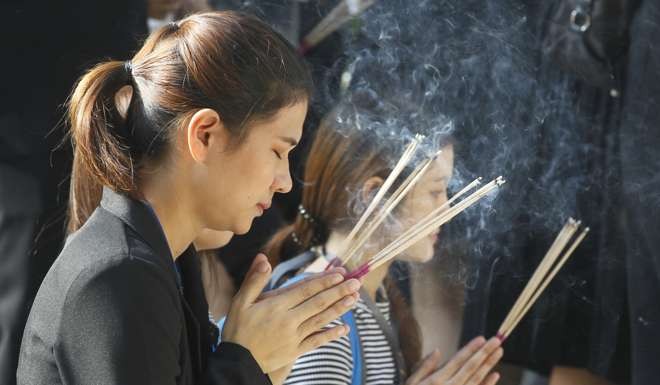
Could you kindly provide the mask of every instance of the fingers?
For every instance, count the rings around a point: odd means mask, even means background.
[[[452,382],[459,384],[467,383],[468,379],[472,377],[476,372],[480,370],[485,361],[499,348],[501,341],[498,337],[493,337],[475,353],[468,360],[460,369],[456,375],[452,378]],[[486,372],[486,373],[492,369],[492,365]],[[474,384],[478,384],[478,382],[474,382]]]
[[[262,293],[258,300],[261,300],[278,296],[283,294],[288,293],[298,288],[302,285],[308,283],[312,280],[321,278],[331,274],[336,273],[341,274],[343,277],[346,273],[345,269],[341,268],[334,268],[327,271],[311,275],[293,284],[272,290]]]
[[[415,385],[420,383],[424,379],[430,375],[437,370],[441,362],[442,355],[437,349],[429,354],[407,380],[406,385]]]
[[[361,283],[355,279],[349,279],[347,281],[318,293],[295,308],[291,309],[296,320],[302,322],[321,313],[343,298],[356,294],[361,286]],[[333,317],[328,322],[336,318],[337,317]],[[326,326],[324,324],[320,326]]]
[[[500,378],[500,377],[499,373],[492,373],[479,385],[495,385]]]
[[[238,292],[234,300],[234,304],[243,307],[250,305],[256,301],[267,284],[270,277],[271,267],[265,255],[260,253],[255,258],[247,274],[245,279]]]
[[[444,367],[441,372],[441,376],[446,379],[453,377],[456,372],[464,365],[466,361],[476,353],[487,341],[481,336],[476,338],[471,341],[458,352]]]
[[[485,361],[476,372],[469,379],[467,383],[477,385],[482,384],[482,383],[488,374],[500,360],[503,354],[502,348],[498,348],[489,355]]]
[[[347,325],[340,325],[311,335],[304,339],[299,346],[299,355],[302,355],[308,352],[316,349],[326,344],[331,341],[338,339],[348,334],[350,329]]]
[[[343,282],[345,278],[340,274],[336,272],[329,274],[324,274],[318,277],[301,283],[277,296],[276,300],[279,301],[278,305],[283,309],[293,309],[318,294]],[[322,310],[326,308],[339,299],[337,296],[332,302],[328,302],[324,308],[313,312],[301,319],[297,320],[301,322]]]
[[[303,338],[319,331],[331,322],[341,316],[352,308],[359,298],[359,293],[353,293],[344,297],[325,310],[311,317],[301,324],[299,329]],[[318,297],[324,294],[323,292],[316,297]],[[314,298],[308,301],[312,301],[316,298]],[[293,310],[301,308],[299,307]]]

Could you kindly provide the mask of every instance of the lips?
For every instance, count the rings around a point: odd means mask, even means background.
[[[267,210],[271,207],[271,202],[265,202],[267,203],[261,202],[257,204],[257,206],[261,211],[261,213],[265,212]]]

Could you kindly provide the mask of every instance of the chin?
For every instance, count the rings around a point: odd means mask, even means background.
[[[408,262],[418,263],[419,264],[423,264],[428,262],[433,258],[433,254],[431,253],[429,254],[422,254],[410,255],[405,258]]]
[[[406,253],[399,256],[398,259],[407,262],[423,264],[430,261],[434,256],[434,252],[433,248],[421,248],[417,247],[417,248],[410,250]]]
[[[239,223],[235,225],[233,230],[232,231],[234,234],[241,235],[248,233],[251,228],[253,221],[251,218],[249,221],[246,221],[242,223]]]

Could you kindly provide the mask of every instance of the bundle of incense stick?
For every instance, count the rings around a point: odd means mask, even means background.
[[[376,0],[342,0],[332,11],[313,28],[308,35],[303,38],[300,45],[299,52],[303,55],[352,18],[363,12],[373,4]]]
[[[356,239],[356,237],[361,231],[374,211],[376,209],[395,181],[414,157],[415,153],[424,137],[420,135],[416,135],[408,145],[390,173],[377,192],[358,221],[352,229],[344,241],[342,257],[334,261],[332,265],[342,265],[346,263],[359,247],[357,245],[364,242],[368,236],[361,236]],[[416,170],[404,181],[400,187],[381,208],[375,219],[369,224],[366,231],[373,231],[392,210],[411,188],[419,179],[416,175],[421,177],[422,171],[425,171],[428,166],[422,166],[423,170]]]
[[[582,223],[571,218],[570,217],[559,233],[512,308],[500,327],[497,335],[503,342],[511,333],[548,285],[585,237],[589,231],[588,227],[584,228],[575,238],[574,236]],[[569,246],[569,242],[574,238],[573,242]]]
[[[413,158],[420,144],[425,138],[421,135],[416,135],[407,146],[390,173],[376,193],[376,194],[343,243],[341,256],[327,263],[324,258],[320,258],[307,267],[306,272],[316,272],[336,266],[342,266],[357,252],[375,230],[411,189],[420,179],[440,152],[437,153],[432,157],[420,163],[414,170],[385,202],[371,221],[367,222],[379,205],[393,184]]]
[[[505,180],[500,176],[473,192],[469,195],[458,202],[454,204],[457,200],[468,192],[475,189],[481,182],[481,178],[476,179],[461,190],[444,204],[434,210],[420,221],[411,227],[393,241],[387,246],[369,259],[369,260],[347,275],[347,278],[360,278],[388,262],[401,253],[422,239],[430,235],[443,225],[505,183]]]

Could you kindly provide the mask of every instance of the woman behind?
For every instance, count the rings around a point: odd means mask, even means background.
[[[471,342],[443,367],[439,369],[441,356],[436,350],[419,365],[421,350],[419,330],[411,311],[395,284],[388,277],[389,263],[371,272],[364,279],[360,298],[352,312],[359,336],[362,374],[353,372],[357,358],[353,356],[350,337],[346,336],[304,355],[297,360],[284,384],[352,384],[357,374],[363,377],[356,383],[369,384],[494,384],[500,376],[490,371],[503,354],[496,338],[487,342],[481,337]],[[387,104],[352,100],[357,104],[346,103],[323,121],[312,146],[306,163],[302,204],[295,222],[278,233],[266,247],[267,253],[279,263],[310,250],[316,255],[331,259],[341,251],[343,242],[360,213],[353,212],[352,207],[364,207],[391,171],[392,157],[400,153],[403,142],[398,138],[394,146],[387,142],[376,129],[345,126],[366,116],[373,116],[377,121],[375,126],[385,123],[389,113],[405,115],[405,110],[394,108],[395,104],[388,104],[390,111],[371,108]],[[452,175],[453,165],[453,147],[450,141],[440,139],[438,148],[443,150],[425,174],[401,203],[394,214],[400,222],[386,225],[386,230],[372,236],[361,257],[355,256],[347,266],[350,271],[365,262],[364,258],[383,248],[402,230],[417,222],[432,210],[447,201],[447,185]],[[432,259],[437,233],[422,240],[396,258],[401,261],[426,262]],[[391,189],[393,191],[406,175],[402,175]],[[342,320],[334,320],[330,326],[342,325]]]
[[[340,270],[317,277],[288,290],[264,296],[260,294],[270,275],[270,266],[263,255],[257,257],[232,304],[223,334],[223,343],[216,347],[217,329],[208,322],[208,309],[201,287],[199,263],[192,243],[206,229],[245,234],[255,217],[267,210],[274,194],[288,192],[291,187],[287,156],[300,137],[311,91],[308,72],[291,46],[279,35],[257,19],[236,13],[207,13],[192,16],[157,30],[130,62],[105,61],[81,78],[70,100],[69,116],[75,152],[71,185],[70,228],[72,235],[40,287],[24,332],[18,372],[19,384],[192,384],[197,383],[264,384],[299,355],[347,332],[344,327],[321,331],[321,327],[349,308],[342,301],[354,299],[359,281],[344,281]]]

